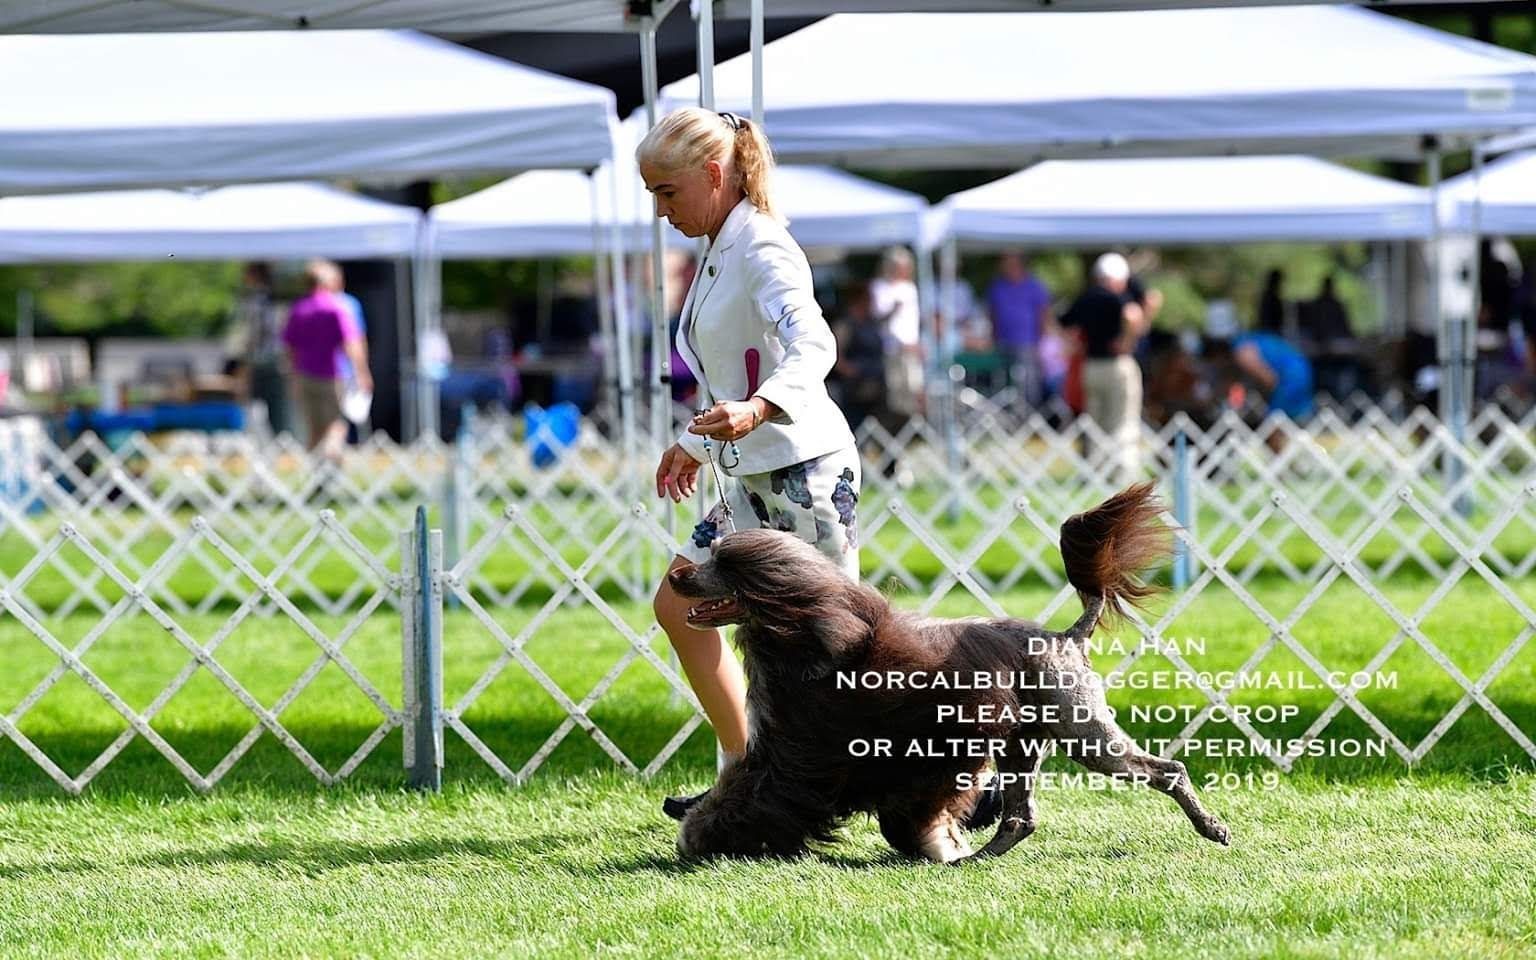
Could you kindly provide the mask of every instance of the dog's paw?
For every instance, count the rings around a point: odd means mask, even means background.
[[[1199,832],[1208,839],[1224,846],[1231,846],[1231,830],[1226,826],[1216,821],[1212,821]]]
[[[951,863],[971,856],[972,850],[967,839],[953,819],[946,816],[934,824],[920,839],[919,851],[924,858],[937,863]]]
[[[676,841],[676,846],[679,856],[685,859],[691,858],[695,856],[695,852],[691,849],[687,833],[685,826],[679,829]]]

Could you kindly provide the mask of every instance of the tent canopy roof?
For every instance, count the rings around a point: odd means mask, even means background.
[[[962,0],[833,0],[765,0],[767,14],[773,16],[815,15],[828,13],[949,12],[1038,12],[1055,13],[1182,8],[1293,5],[1300,3],[1345,3],[1353,0]],[[716,17],[743,19],[749,17],[751,0],[716,0]],[[1399,5],[1442,2],[1442,0],[1373,0],[1373,6],[1388,3]],[[1499,1],[1495,0],[1466,0],[1473,3]]]
[[[606,89],[518,66],[407,30],[160,35],[0,36],[0,89],[27,92],[9,99],[0,120],[0,193],[342,176],[401,179],[455,172],[502,171],[532,167],[596,166],[610,155],[613,94]]]
[[[634,12],[648,5],[621,0],[445,0],[201,0],[194,4],[179,0],[9,0],[0,11],[0,33],[76,33],[385,28],[409,28],[445,34],[500,31],[554,31],[609,32],[638,30],[645,19]],[[833,12],[881,12],[970,9],[980,11],[1067,11],[1268,4],[1278,0],[962,0],[772,0],[765,0],[766,16],[818,16]],[[718,18],[746,18],[750,9],[749,0],[716,0]],[[652,17],[665,16],[674,3],[651,3]],[[1392,0],[1397,3],[1433,2],[1429,0]],[[1310,0],[1332,4],[1344,0]]]
[[[930,207],[922,196],[859,177],[832,167],[787,165],[775,169],[773,189],[775,202],[787,220],[790,232],[802,246],[868,249],[894,244],[916,244],[921,240],[924,216]]]
[[[481,257],[516,258],[591,253],[597,243],[607,244],[607,227],[598,227],[612,222],[610,192],[606,167],[601,176],[593,178],[576,171],[539,170],[526,172],[464,197],[433,207],[429,212],[435,253],[446,260]],[[625,244],[632,247],[649,242],[639,229],[639,216],[635,213],[624,223]],[[597,190],[597,208],[593,206],[594,184]]]
[[[587,252],[593,250],[592,180],[574,171],[531,171],[468,196],[432,208],[435,252],[448,259],[467,257],[526,257]],[[868,248],[919,242],[927,205],[923,197],[830,168],[783,166],[774,170],[774,197],[793,234],[803,246]],[[624,241],[633,247],[649,245],[651,208],[642,186],[635,180],[620,185],[624,206],[629,211]],[[609,221],[607,168],[598,174],[598,220]],[[690,247],[695,242],[668,228],[663,234],[671,246]]]
[[[888,166],[1017,166],[1051,156],[1257,152],[1311,152],[1419,155],[1424,135],[1479,136],[1528,125],[1536,118],[1536,58],[1344,5],[1066,14],[1028,18],[1009,14],[848,14],[833,16],[766,45],[764,55],[766,120],[777,153],[788,160]],[[748,110],[751,90],[751,58],[737,57],[716,68],[715,99],[720,109]],[[698,101],[698,79],[695,75],[663,88],[668,108]]]
[[[1536,149],[1508,155],[1485,166],[1480,177],[1471,172],[1447,180],[1442,187],[1443,205],[1449,229],[1471,231],[1475,225],[1483,234],[1536,235]]]
[[[940,204],[937,228],[971,245],[1109,245],[1121,243],[1201,243],[1271,241],[1328,241],[1425,237],[1431,229],[1430,195],[1426,190],[1362,173],[1310,157],[1270,157],[1164,158],[1049,161],[1004,179],[953,195]]]
[[[0,33],[89,33],[319,29],[408,28],[443,33],[543,30],[600,32],[637,30],[642,19],[630,16],[627,0],[496,0],[336,0],[200,0],[195,4],[180,0],[10,0],[0,10]]]
[[[416,210],[363,197],[325,185],[309,183],[280,183],[225,187],[206,191],[144,190],[41,196],[19,196],[0,199],[0,262],[269,259],[321,256],[340,258],[406,257],[414,251],[420,215]]]

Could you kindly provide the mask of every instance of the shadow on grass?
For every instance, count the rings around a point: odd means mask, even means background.
[[[572,869],[591,870],[591,859],[576,855],[575,850],[593,842],[592,832],[497,838],[478,837],[428,838],[381,842],[351,841],[300,842],[284,840],[265,842],[249,841],[213,847],[190,847],[156,854],[122,859],[77,859],[22,865],[0,864],[0,879],[19,879],[42,875],[81,874],[118,870],[124,867],[187,868],[251,867],[276,872],[292,872],[316,879],[330,871],[365,865],[425,865],[441,861],[480,860],[508,865],[534,861],[563,863],[567,858]],[[684,873],[687,865],[657,853],[652,869]],[[637,829],[628,832],[637,837],[642,831]],[[604,839],[613,839],[611,830]]]
[[[397,791],[409,788],[399,729],[388,733],[346,779],[327,787],[285,746],[266,731],[211,790],[211,795],[246,789],[273,795],[301,795],[335,791]],[[198,792],[157,748],[138,736],[83,790],[84,797],[138,797],[158,799],[192,796]],[[546,711],[532,715],[495,716],[476,720],[471,729],[515,772],[546,743],[560,718]],[[122,731],[93,725],[64,729],[26,730],[33,743],[69,776],[79,776]],[[206,777],[250,730],[249,722],[225,721],[176,728],[161,735],[196,770]],[[370,722],[290,722],[286,727],[321,766],[333,775],[375,731]],[[598,773],[622,772],[621,766],[580,729],[573,729],[554,747],[529,781],[530,786]],[[67,792],[11,740],[0,735],[0,800],[70,797]],[[672,717],[660,721],[638,710],[603,728],[638,768],[644,768],[677,728]],[[669,761],[658,778],[658,803],[663,783],[708,783],[713,771],[714,743],[708,727],[701,727]],[[506,782],[452,729],[445,731],[444,785],[492,786]]]
[[[1307,758],[1297,762],[1297,771],[1326,781],[1359,782],[1425,775],[1451,775],[1491,782],[1503,781],[1516,771],[1536,768],[1517,742],[1475,707],[1460,718],[1421,763],[1410,769],[1392,752],[1383,758]],[[249,788],[266,794],[309,794],[327,791],[395,791],[407,788],[399,730],[388,734],[344,782],[325,788],[289,749],[266,732],[215,787],[213,793]],[[85,788],[89,796],[183,797],[197,792],[155,747],[138,737]],[[515,773],[542,748],[562,717],[549,709],[478,717],[471,728]],[[652,713],[643,702],[605,719],[604,730],[639,769],[645,767],[677,729],[675,713],[658,700]],[[368,721],[312,722],[295,720],[288,729],[327,772],[339,770],[375,730]],[[529,778],[529,787],[623,769],[584,732],[573,728]],[[87,768],[116,737],[120,729],[84,726],[70,729],[47,728],[26,731],[53,762],[73,776]],[[230,720],[177,728],[164,734],[173,747],[197,770],[206,775],[250,729],[249,723]],[[66,792],[8,738],[0,738],[0,799],[67,796]],[[1376,714],[1412,747],[1452,707],[1454,700],[1431,696],[1373,703]],[[714,741],[707,726],[700,726],[656,778],[657,794],[687,784],[707,785],[713,774]],[[504,781],[466,742],[450,729],[445,734],[444,783],[458,786],[498,785]],[[1226,772],[1263,774],[1276,769],[1261,755],[1219,759],[1185,758],[1197,778]],[[1536,697],[1503,697],[1499,705],[1528,737],[1536,733]],[[1367,736],[1371,732],[1345,712],[1324,734],[1330,737]],[[1137,736],[1172,736],[1177,730],[1134,730]]]

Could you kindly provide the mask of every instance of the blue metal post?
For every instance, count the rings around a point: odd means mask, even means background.
[[[425,507],[418,507],[415,523],[414,549],[415,555],[413,644],[414,716],[410,731],[413,741],[410,757],[409,783],[413,789],[440,791],[442,759],[440,675],[441,597],[437,576],[441,562],[440,546],[435,558]]]
[[[460,418],[448,467],[443,501],[444,525],[446,536],[445,567],[452,569],[467,549],[469,514],[465,501],[470,492],[470,450],[475,406],[466,402],[461,408]],[[458,608],[458,597],[450,595],[446,600],[450,608]]]

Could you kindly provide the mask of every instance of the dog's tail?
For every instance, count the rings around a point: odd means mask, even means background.
[[[1062,525],[1060,546],[1068,581],[1078,592],[1084,604],[1084,613],[1068,632],[1070,637],[1086,639],[1105,615],[1114,620],[1126,616],[1129,606],[1142,607],[1143,601],[1160,589],[1139,579],[1142,571],[1166,561],[1171,552],[1170,530],[1157,518],[1164,511],[1151,482],[1131,486],[1086,512],[1071,517]]]

